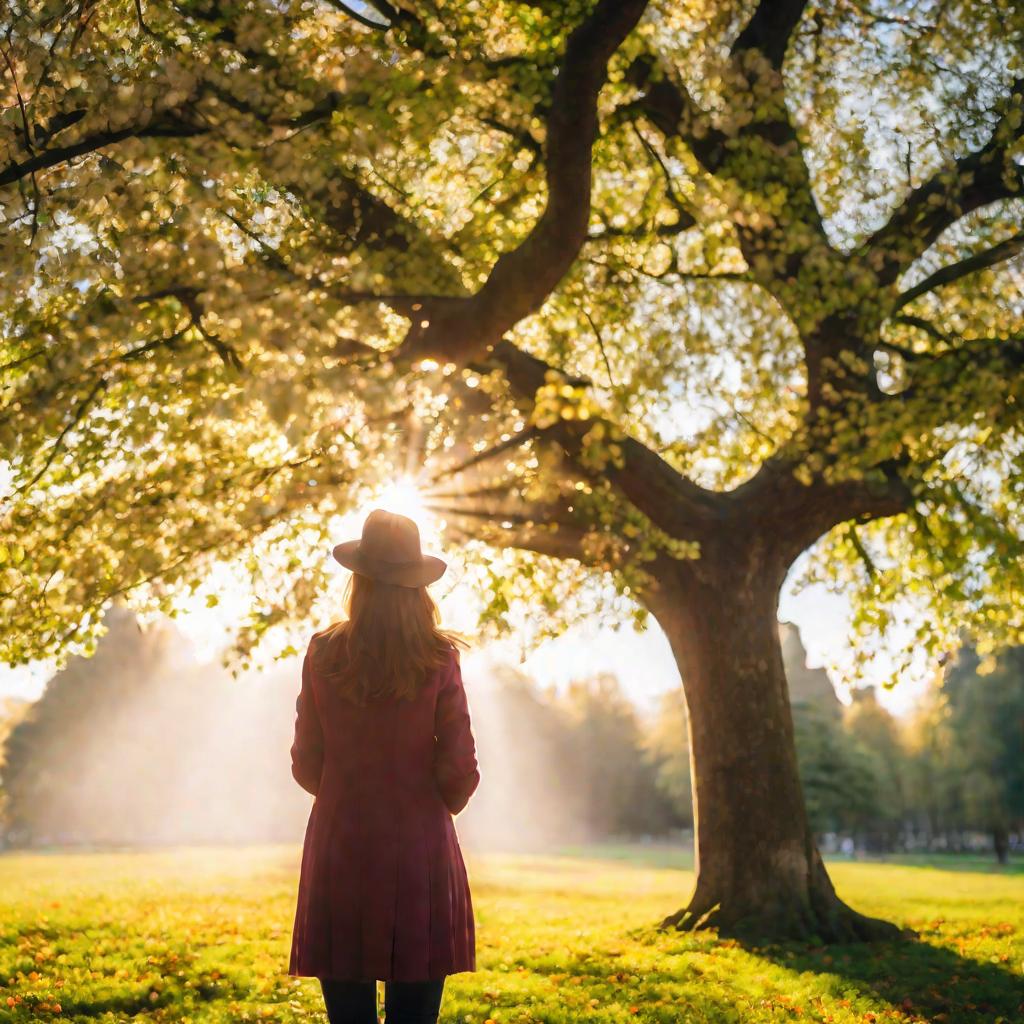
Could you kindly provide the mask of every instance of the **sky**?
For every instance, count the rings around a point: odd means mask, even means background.
[[[652,617],[646,632],[638,633],[628,624],[618,630],[593,622],[572,627],[559,638],[544,642],[525,658],[514,638],[469,651],[463,660],[466,679],[496,662],[512,663],[543,686],[562,688],[572,680],[608,671],[618,676],[626,692],[643,712],[653,712],[662,693],[679,685],[679,675],[667,640]],[[780,603],[779,620],[796,623],[808,655],[808,666],[828,668],[850,657],[847,635],[848,602],[820,585],[812,585],[796,595],[787,580]],[[207,588],[198,590],[177,624],[196,645],[200,658],[216,659],[230,623],[238,617],[246,599],[245,590],[219,580],[216,584],[221,603],[214,609],[206,608]],[[425,510],[413,485],[402,480],[379,494],[371,504],[413,517],[420,526],[425,551],[445,554],[440,541],[440,525]],[[38,698],[53,667],[42,663],[18,669],[0,668],[0,697]],[[928,683],[926,670],[917,678],[906,679],[890,690],[879,689],[879,700],[895,714],[907,713]],[[455,587],[438,602],[445,622],[460,628],[472,617],[473,595],[464,587]],[[369,506],[342,519],[339,540],[357,537]],[[839,686],[839,698],[846,702],[849,695]],[[790,574],[791,579],[799,575],[799,562]],[[886,663],[883,656],[878,666],[884,672]],[[337,565],[340,580],[347,572]]]

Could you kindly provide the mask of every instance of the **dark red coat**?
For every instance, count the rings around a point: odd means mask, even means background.
[[[475,929],[467,876],[452,816],[464,807],[479,783],[474,737],[457,652],[427,679],[414,700],[387,699],[361,707],[345,699],[314,671],[308,649],[303,665],[292,754],[292,773],[301,786],[316,796],[306,829],[288,975],[346,979],[416,981],[475,969]]]

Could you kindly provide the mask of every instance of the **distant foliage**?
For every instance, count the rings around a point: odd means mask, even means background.
[[[876,765],[870,754],[844,726],[842,719],[825,714],[813,707],[795,707],[794,720],[799,768],[812,829],[818,834],[829,833],[858,834],[875,820],[880,800],[881,781],[876,772]]]
[[[115,607],[94,657],[73,661],[51,680],[39,702],[19,709],[0,751],[0,837],[10,844],[297,840],[310,805],[291,779],[288,757],[298,679],[297,665],[232,680],[221,668],[198,666],[181,637],[166,623],[142,631],[131,613]],[[981,675],[977,656],[968,649],[938,677],[913,715],[899,720],[878,703],[873,690],[854,691],[852,704],[843,708],[822,669],[809,669],[798,633],[785,624],[782,629],[801,778],[814,833],[851,838],[861,850],[883,852],[901,849],[961,849],[981,843],[1005,857],[1016,837],[1024,844],[1024,649],[1012,649]],[[528,848],[614,836],[666,836],[693,827],[686,707],[681,688],[664,693],[653,716],[642,717],[628,695],[628,682],[606,673],[576,680],[561,694],[504,665],[485,677],[467,676],[483,782],[458,824],[460,832],[473,847]]]
[[[960,831],[967,829],[988,834],[1000,859],[1006,858],[1013,833],[1024,846],[1024,647],[1011,649],[995,659],[980,659],[974,650],[966,647],[934,684],[913,723],[912,748],[913,805],[920,809],[921,827],[956,849],[961,843]]]
[[[516,848],[541,847],[551,842],[584,840],[590,835],[585,800],[572,749],[572,722],[550,692],[542,691],[531,678],[507,666],[497,666],[490,679],[467,681],[482,782],[465,812],[458,819],[459,834],[477,847]]]
[[[647,725],[615,676],[604,674],[572,682],[563,694],[541,689],[530,678],[504,667],[470,695],[483,779],[476,797],[459,821],[459,831],[477,846],[524,847],[613,836],[662,835],[686,825],[687,820],[663,791],[659,780],[660,760],[646,748]]]
[[[253,676],[237,681],[217,666],[201,666],[176,630],[164,622],[143,631],[131,613],[115,606],[107,615],[107,631],[92,658],[75,658],[49,682],[43,694],[6,738],[0,784],[6,798],[0,838],[13,844],[188,842],[293,839],[301,834],[309,802],[291,780],[288,758],[298,674]]]
[[[644,750],[644,728],[634,705],[625,694],[620,680],[614,675],[603,673],[593,678],[572,683],[563,699],[572,723],[570,742],[586,801],[588,818],[597,834],[662,834],[682,824],[673,803],[658,785],[658,765]]]
[[[686,705],[683,690],[679,688],[666,693],[661,697],[657,713],[646,734],[646,746],[656,767],[656,779],[659,790],[670,803],[677,818],[688,828],[693,827],[693,813],[692,786]]]
[[[879,853],[900,850],[959,850],[982,846],[1005,858],[1013,841],[1024,849],[1024,648],[1013,648],[992,662],[991,672],[979,673],[984,664],[969,647],[937,677],[919,705],[906,718],[896,718],[879,703],[873,688],[854,690],[850,706],[841,706],[823,670],[807,670],[804,650],[794,629],[783,625],[783,645],[790,684],[798,763],[812,829],[819,836],[849,837],[858,849]],[[657,759],[659,788],[672,800],[678,818],[692,816],[684,702],[680,691],[665,694],[646,740]]]

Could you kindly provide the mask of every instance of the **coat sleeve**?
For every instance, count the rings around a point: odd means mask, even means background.
[[[468,704],[456,651],[439,690],[435,712],[435,753],[434,764],[435,778],[443,800],[452,814],[457,814],[466,806],[480,779]]]
[[[322,729],[313,691],[309,650],[303,660],[300,692],[296,701],[296,714],[294,740],[291,748],[292,774],[301,787],[315,796],[318,790],[322,771],[324,746]]]

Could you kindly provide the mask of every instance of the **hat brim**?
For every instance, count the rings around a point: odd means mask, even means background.
[[[345,568],[383,583],[413,588],[426,586],[439,580],[447,568],[447,563],[436,556],[426,555],[413,562],[397,563],[369,557],[360,549],[360,540],[354,540],[338,544],[333,549],[333,557]]]

